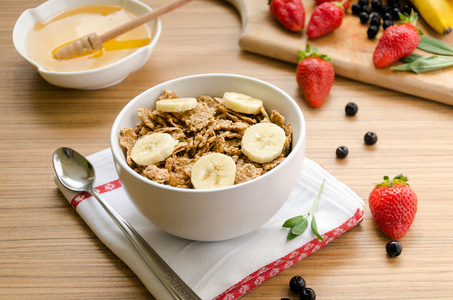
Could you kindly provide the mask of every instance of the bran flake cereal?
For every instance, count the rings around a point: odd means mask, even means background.
[[[235,184],[245,182],[258,177],[270,171],[283,161],[290,152],[291,144],[292,129],[290,124],[285,124],[285,118],[274,109],[269,116],[262,106],[260,113],[253,115],[239,113],[225,107],[222,103],[222,99],[206,95],[202,95],[197,98],[197,106],[193,109],[181,112],[164,112],[154,109],[139,108],[137,113],[142,122],[134,128],[125,128],[120,131],[119,138],[120,144],[125,150],[128,165],[139,174],[158,183],[181,188],[193,188],[191,181],[191,170],[194,163],[203,156],[212,153],[222,153],[230,156],[236,164]],[[246,129],[256,123],[272,122],[279,126],[285,131],[286,139],[281,156],[268,163],[261,164],[252,161],[241,152],[241,139]],[[163,161],[153,165],[143,166],[136,164],[131,157],[131,151],[136,142],[145,135],[158,132],[168,133],[178,142],[171,156]],[[180,98],[175,93],[166,90],[157,100]]]

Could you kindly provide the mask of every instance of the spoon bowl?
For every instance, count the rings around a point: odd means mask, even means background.
[[[53,165],[55,170],[56,176],[62,185],[68,189],[77,192],[89,192],[99,203],[123,232],[148,265],[175,299],[197,300],[201,299],[182,280],[151,247],[132,226],[117,213],[99,194],[93,186],[95,175],[94,169],[91,163],[83,156],[71,148],[61,147],[54,152],[53,157]]]
[[[80,154],[72,149],[63,147],[56,150],[53,155],[53,164],[57,176],[62,185],[71,190],[80,192],[83,191],[88,191],[92,188],[95,176],[94,168],[88,160]]]

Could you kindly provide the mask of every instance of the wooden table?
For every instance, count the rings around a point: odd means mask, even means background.
[[[409,176],[411,185],[419,197],[418,213],[411,229],[401,241],[405,250],[399,258],[391,259],[386,256],[385,245],[388,241],[373,223],[367,203],[363,223],[341,236],[325,247],[269,280],[242,298],[247,299],[298,299],[288,289],[290,277],[301,275],[316,292],[319,299],[452,299],[453,295],[453,107],[338,77],[324,106],[318,109],[307,107],[295,83],[295,66],[242,51],[237,43],[241,30],[241,20],[234,7],[224,1],[198,0],[162,18],[163,33],[152,56],[143,68],[131,75],[121,84],[104,90],[92,91],[66,90],[49,85],[14,50],[11,39],[12,27],[22,11],[43,3],[37,0],[1,0],[0,5],[0,169],[0,299],[76,298],[97,299],[154,299],[128,267],[103,245],[71,207],[52,181],[53,171],[50,155],[60,146],[71,146],[86,156],[109,147],[109,133],[113,120],[124,105],[135,96],[154,85],[173,78],[200,73],[220,72],[235,73],[259,78],[280,87],[297,100],[306,118],[307,132],[307,156],[321,164],[339,179],[350,187],[366,202],[373,185],[385,175],[393,176],[402,172]],[[349,101],[355,101],[360,108],[355,118],[345,117],[344,108]],[[364,145],[363,136],[368,131],[375,131],[379,138],[378,143],[372,147]],[[349,156],[343,160],[335,159],[335,149],[341,145],[349,146]],[[151,7],[164,4],[165,0],[146,0]]]

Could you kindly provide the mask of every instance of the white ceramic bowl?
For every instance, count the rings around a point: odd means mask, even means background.
[[[248,77],[225,74],[204,74],[175,79],[155,86],[144,92],[128,103],[119,114],[113,124],[110,139],[115,166],[123,187],[131,200],[142,214],[157,227],[171,234],[187,239],[203,241],[213,241],[229,239],[246,234],[264,225],[279,209],[284,203],[293,189],[302,169],[305,152],[305,121],[302,113],[296,102],[282,90],[265,82]],[[166,89],[175,92],[181,97],[195,97],[203,94],[222,97],[224,92],[231,91],[248,94],[263,100],[264,105],[268,112],[274,109],[281,113],[292,126],[293,132],[292,151],[282,163],[268,173],[247,182],[224,188],[208,190],[200,190],[176,188],[157,183],[143,177],[135,172],[127,165],[124,152],[119,143],[118,136],[121,129],[138,125],[141,121],[137,115],[137,108],[155,108],[155,100]]]
[[[29,58],[25,44],[27,35],[36,23],[44,20],[62,11],[76,6],[105,3],[123,6],[127,10],[137,15],[140,15],[152,10],[150,7],[136,0],[49,0],[35,8],[24,11],[18,19],[13,30],[13,43],[18,53],[28,62],[37,69],[39,73],[45,80],[54,85],[67,88],[82,89],[88,90],[105,88],[117,84],[126,78],[130,73],[135,71],[142,67],[149,58],[157,42],[161,32],[161,24],[159,19],[149,22],[152,34],[152,39],[149,45],[140,48],[128,56],[120,60],[106,66],[86,71],[66,72],[57,72],[47,70]]]

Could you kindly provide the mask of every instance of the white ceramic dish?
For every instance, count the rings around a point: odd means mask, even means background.
[[[26,37],[35,24],[48,18],[64,10],[81,5],[109,3],[107,4],[121,5],[127,10],[135,14],[140,15],[152,10],[150,7],[136,0],[49,0],[35,8],[24,11],[18,19],[13,30],[13,42],[16,49],[19,54],[36,69],[45,80],[54,85],[66,88],[83,89],[99,89],[108,87],[119,83],[125,79],[129,74],[137,70],[143,66],[149,58],[159,38],[161,31],[161,24],[159,19],[149,22],[152,34],[152,39],[149,45],[140,48],[128,56],[116,62],[106,66],[86,71],[66,72],[56,72],[47,70],[29,58],[25,44]]]
[[[153,87],[138,96],[128,103],[119,114],[113,124],[110,139],[116,169],[123,187],[131,200],[141,213],[155,225],[166,232],[183,238],[202,241],[213,241],[229,239],[246,234],[260,227],[268,221],[284,203],[293,189],[302,169],[305,152],[305,123],[303,115],[297,104],[290,96],[280,89],[263,81],[244,76],[224,74],[204,74],[175,79]],[[173,91],[181,97],[194,97],[204,94],[221,97],[226,90],[243,93],[262,99],[268,112],[274,109],[281,113],[291,125],[293,130],[292,151],[282,163],[269,172],[253,180],[226,188],[207,190],[191,190],[171,187],[156,183],[139,175],[127,165],[124,152],[119,143],[118,136],[121,129],[138,125],[141,121],[137,115],[137,108],[155,108],[155,102],[159,95],[166,89]]]

